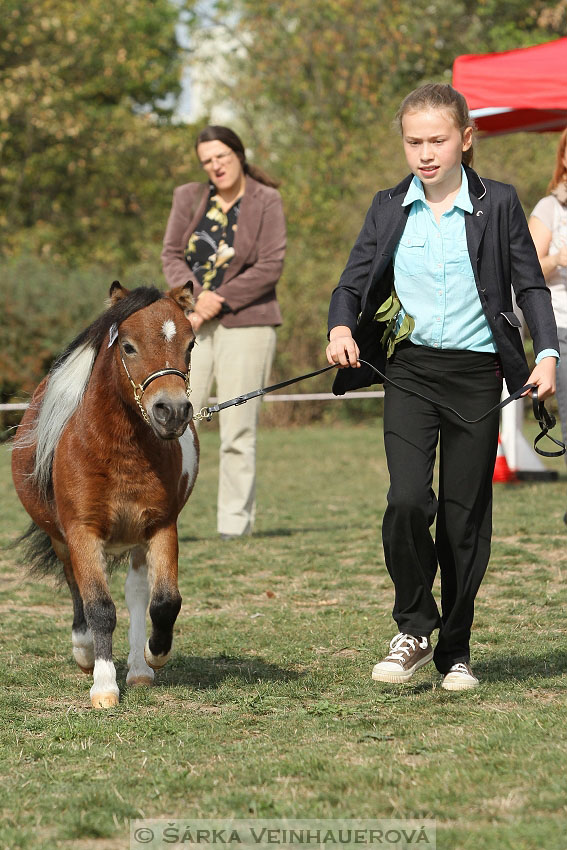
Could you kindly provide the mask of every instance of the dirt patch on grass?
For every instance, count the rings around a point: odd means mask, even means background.
[[[39,615],[49,617],[61,617],[62,614],[67,613],[69,606],[62,603],[59,607],[41,604],[35,605],[21,605],[16,601],[10,605],[0,605],[0,614],[13,614],[19,616],[26,613],[35,615]]]
[[[361,650],[354,648],[345,647],[345,648],[339,650],[333,653],[332,652],[333,657],[349,658],[357,658],[360,654]]]
[[[484,815],[491,815],[497,817],[511,817],[524,810],[528,799],[526,793],[523,789],[512,789],[506,796],[498,797],[491,799],[483,799],[481,805],[481,810]]]

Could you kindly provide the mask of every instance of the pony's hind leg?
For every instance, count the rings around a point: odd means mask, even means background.
[[[126,681],[129,686],[146,685],[152,685],[154,680],[154,671],[146,662],[144,655],[144,649],[146,641],[146,615],[149,599],[148,571],[144,549],[138,547],[132,551],[130,558],[130,565],[125,584],[125,597],[130,616],[129,637],[130,650],[128,657],[128,672]]]
[[[113,707],[119,703],[119,691],[116,681],[116,672],[112,659],[112,637],[116,622],[116,610],[109,591],[105,573],[106,566],[101,541],[93,535],[86,533],[82,527],[67,533],[67,538],[73,573],[83,602],[84,616],[93,638],[94,658],[93,684],[90,690],[91,704],[96,709]]]
[[[84,613],[83,601],[73,573],[68,547],[64,544],[53,540],[53,547],[59,559],[63,564],[65,577],[71,594],[73,605],[72,644],[73,657],[81,670],[88,675],[93,673],[95,660],[93,636],[87,624]]]
[[[152,669],[160,669],[170,659],[173,636],[173,627],[180,609],[182,600],[177,586],[178,564],[178,543],[176,525],[160,530],[150,541],[148,549],[148,564],[150,569],[151,591],[151,598],[149,610],[152,624],[152,631],[145,648],[145,660]]]

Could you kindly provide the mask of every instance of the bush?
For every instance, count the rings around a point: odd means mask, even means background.
[[[61,270],[36,258],[29,258],[2,262],[0,266],[2,285],[0,309],[3,318],[0,328],[0,403],[26,402],[57,356],[75,336],[101,312],[112,280],[108,273],[101,269]],[[0,433],[20,417],[17,413],[5,413],[0,422]]]

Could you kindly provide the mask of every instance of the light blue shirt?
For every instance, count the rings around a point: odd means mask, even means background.
[[[495,353],[497,349],[480,301],[469,256],[465,228],[465,212],[473,212],[466,173],[461,168],[462,178],[461,186],[451,208],[442,214],[439,223],[426,202],[422,183],[415,175],[403,201],[403,206],[411,206],[406,226],[394,254],[395,289],[403,308],[415,321],[415,327],[409,338],[413,343],[440,349],[459,349]],[[547,356],[558,356],[556,351],[546,350],[539,353],[536,362]]]

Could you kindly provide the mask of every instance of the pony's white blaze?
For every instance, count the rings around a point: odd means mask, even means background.
[[[188,479],[186,491],[182,496],[186,497],[194,483],[197,474],[198,466],[198,462],[194,436],[191,428],[187,427],[186,431],[179,439],[182,450],[182,476],[187,475]]]
[[[130,650],[128,658],[128,667],[127,684],[150,684],[154,679],[154,670],[145,662],[144,651],[146,640],[146,613],[149,602],[148,569],[145,562],[134,569],[133,563],[135,558],[131,555],[129,571],[125,583],[125,597],[130,616],[129,637]]]
[[[91,701],[95,701],[97,696],[107,696],[112,693],[118,700],[119,694],[119,690],[116,683],[116,672],[115,667],[112,661],[100,659],[96,659],[94,667],[94,681],[90,691]]]
[[[162,333],[164,337],[167,342],[171,341],[175,336],[177,332],[176,326],[174,321],[170,319],[166,319],[162,326]]]
[[[16,447],[22,447],[36,443],[36,453],[34,477],[41,492],[46,493],[50,480],[52,459],[57,445],[67,423],[81,401],[90,377],[96,355],[94,347],[84,345],[77,348],[50,376],[42,402],[36,425],[20,440],[16,442]]]

